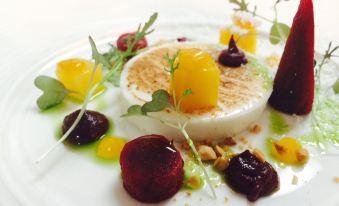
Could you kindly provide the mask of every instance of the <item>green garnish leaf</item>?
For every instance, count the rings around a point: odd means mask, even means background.
[[[170,106],[170,97],[169,93],[165,90],[161,90],[163,89],[155,91],[152,95],[152,101],[145,103],[141,108],[143,113],[154,112],[158,112],[163,110],[167,107]]]
[[[290,31],[290,27],[287,25],[283,23],[278,22],[274,22],[274,23],[271,28],[270,35],[270,42],[273,44],[277,44],[282,41],[286,41],[288,36],[289,36]]]
[[[192,89],[188,88],[190,89],[186,89],[183,93],[183,97],[185,97],[193,94],[193,93]]]
[[[46,76],[39,76],[35,79],[34,83],[36,87],[43,91],[43,94],[38,98],[37,103],[38,107],[42,110],[45,110],[61,103],[64,99],[69,93],[69,92],[61,82],[53,78]]]
[[[91,46],[92,52],[92,56],[95,61],[95,64],[102,64],[104,67],[109,68],[111,67],[109,60],[108,62],[105,56],[103,55],[98,51],[94,41],[90,35],[89,37],[89,41]]]
[[[142,110],[140,105],[133,105],[129,107],[126,114],[122,115],[121,117],[135,116],[138,115],[145,115],[145,114]]]
[[[339,93],[339,78],[338,78],[332,87],[336,95],[337,94]]]
[[[248,11],[248,3],[245,2],[245,0],[230,0],[228,1],[232,4],[234,4],[238,6],[238,8],[233,9],[236,11]]]

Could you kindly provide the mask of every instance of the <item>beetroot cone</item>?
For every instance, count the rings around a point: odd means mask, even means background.
[[[276,75],[274,81],[273,92],[268,102],[277,110],[290,114],[304,115],[311,112],[314,98],[314,20],[313,5],[312,0],[301,0],[298,10],[294,18],[290,34],[287,40],[282,58]]]

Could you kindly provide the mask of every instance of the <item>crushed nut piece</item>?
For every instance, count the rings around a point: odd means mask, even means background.
[[[334,181],[337,183],[339,183],[339,177],[337,176],[338,177],[334,177]]]
[[[275,148],[279,154],[282,154],[286,152],[286,149],[281,145],[276,142],[273,142]]]
[[[225,203],[228,202],[228,198],[226,196],[224,199]]]
[[[185,141],[183,143],[182,141],[181,148],[184,150],[189,150],[190,148],[189,144]]]
[[[201,157],[201,158],[203,161],[214,160],[217,158],[216,154],[213,149],[212,147],[205,145],[200,145],[198,148],[198,152]]]
[[[274,54],[273,54],[269,56],[265,59],[267,64],[272,68],[276,67],[279,63],[280,61],[280,57],[278,55]]]
[[[223,150],[224,149],[219,146],[217,144],[214,148],[215,152],[216,152],[217,156],[223,156],[225,153],[225,151]]]
[[[192,193],[188,191],[187,190],[186,195],[187,197],[191,197]]]
[[[307,150],[305,149],[299,149],[301,150],[297,151],[296,156],[297,156],[297,160],[300,162],[305,162],[303,161],[307,160],[309,155]]]
[[[199,176],[193,176],[189,177],[186,183],[186,186],[192,189],[196,189],[200,187],[201,183],[201,180]]]
[[[255,148],[252,153],[253,153],[253,155],[257,157],[261,162],[265,162],[265,156],[264,155],[259,149]]]
[[[292,179],[292,183],[293,185],[297,185],[298,183],[298,178],[295,174]]]
[[[229,159],[223,156],[219,157],[218,157],[216,161],[214,163],[215,168],[220,171],[222,171],[226,170],[227,166],[228,168],[229,163]]]
[[[260,133],[262,129],[260,125],[256,124],[255,125],[249,128],[249,132],[255,134],[256,134]]]
[[[248,144],[248,140],[245,136],[241,136],[240,139],[240,141],[244,144]]]
[[[233,146],[237,144],[233,137],[226,137],[224,141],[225,144],[229,146]]]

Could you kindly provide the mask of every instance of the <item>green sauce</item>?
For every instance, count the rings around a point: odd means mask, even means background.
[[[256,75],[260,76],[264,81],[264,86],[263,84],[264,89],[269,90],[271,90],[273,87],[273,81],[270,75],[269,76],[268,68],[261,63],[255,58],[253,56],[247,55],[247,57],[249,61],[249,65],[254,68],[256,69]]]
[[[311,132],[301,136],[301,140],[307,143],[310,143],[319,146],[324,147],[328,143],[339,144],[339,96],[337,95],[326,99],[321,102],[316,102],[314,106],[314,110],[312,112],[312,128]]]
[[[283,116],[279,113],[275,111],[271,111],[269,114],[269,124],[270,132],[277,135],[282,135],[288,133],[290,130],[289,126]]]

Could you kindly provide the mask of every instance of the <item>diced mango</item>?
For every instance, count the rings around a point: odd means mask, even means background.
[[[97,147],[97,156],[103,159],[113,160],[117,160],[120,158],[120,154],[125,144],[125,140],[119,137],[111,136],[107,136],[109,137],[104,137],[99,143]]]
[[[302,148],[302,146],[296,139],[289,137],[285,137],[277,141],[273,142],[272,153],[272,154],[275,158],[283,163],[290,164],[300,164],[305,163],[308,157],[308,154],[306,150]]]
[[[193,94],[187,96],[182,99],[180,106],[181,111],[186,112],[193,112],[194,110],[214,108],[217,104],[218,98],[218,91],[220,80],[220,71],[213,58],[207,53],[199,49],[193,48],[185,48],[180,50],[177,60],[178,65],[179,63],[178,69],[174,73],[170,89],[172,96],[176,95],[175,96],[176,103],[178,103],[183,95],[184,91],[188,89],[192,90]]]
[[[57,76],[60,82],[62,82],[67,89],[71,91],[70,96],[71,96],[79,100],[84,100],[85,97],[88,91],[88,88],[91,76],[94,66],[92,62],[86,60],[80,59],[69,59],[61,61],[57,65]],[[101,66],[98,66],[94,75],[92,86],[99,82],[103,77],[102,70]],[[96,94],[104,89],[103,85],[97,89],[94,94]]]
[[[241,30],[243,30],[247,33],[243,34],[238,33],[240,32],[232,31],[231,27],[223,29],[220,30],[220,38],[219,40],[221,44],[229,45],[228,44],[232,35],[234,35],[234,38],[237,43],[238,47],[246,51],[251,53],[255,53],[256,51],[257,36],[257,32],[255,26],[250,22],[245,22],[242,20],[238,18],[233,18],[233,24]]]

